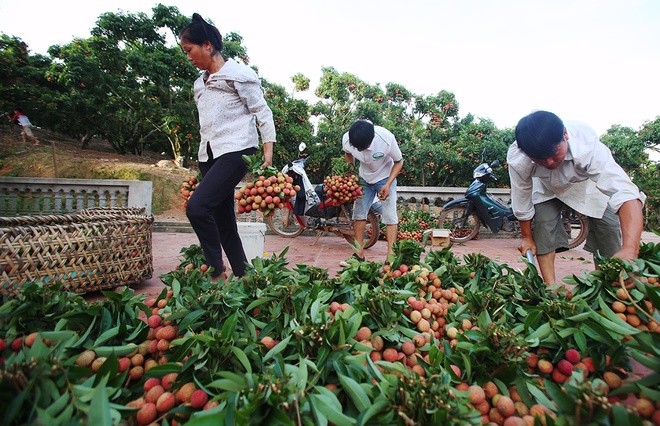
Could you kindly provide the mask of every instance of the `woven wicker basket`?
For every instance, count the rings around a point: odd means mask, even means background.
[[[14,297],[25,283],[39,281],[46,283],[61,282],[66,290],[81,293],[109,289],[119,286],[137,284],[153,275],[152,248],[152,230],[153,216],[145,216],[143,209],[128,209],[110,208],[85,210],[77,214],[9,217],[0,217],[0,296]]]

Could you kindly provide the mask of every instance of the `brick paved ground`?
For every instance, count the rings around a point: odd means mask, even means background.
[[[338,263],[352,254],[349,244],[342,238],[332,235],[324,235],[317,239],[313,236],[300,236],[293,239],[284,238],[273,235],[265,235],[265,253],[279,253],[286,247],[290,247],[286,257],[292,266],[298,264],[309,264],[327,269],[333,277],[341,268]],[[134,287],[135,291],[156,294],[162,290],[163,286],[159,276],[176,268],[180,261],[180,249],[198,243],[195,233],[154,232],[153,240],[154,276],[140,285]],[[509,238],[490,238],[480,237],[475,240],[453,246],[452,251],[459,257],[469,253],[481,253],[499,263],[504,263],[516,268],[524,268],[525,264],[516,248],[517,239]],[[580,247],[558,255],[557,264],[557,277],[561,278],[575,274],[580,275],[593,269],[593,265],[590,254]],[[384,261],[386,256],[386,242],[380,241],[366,252],[367,260]],[[648,233],[644,233],[644,241],[660,242],[660,236]]]

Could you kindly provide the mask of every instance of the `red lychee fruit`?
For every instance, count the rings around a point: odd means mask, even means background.
[[[159,398],[165,391],[162,385],[156,385],[151,388],[147,393],[146,391],[145,398],[146,402],[148,402],[157,403],[157,402]]]
[[[589,373],[592,374],[595,372],[595,365],[593,359],[590,357],[586,357],[580,361],[586,366]]]
[[[559,384],[563,383],[567,380],[568,376],[564,374],[558,368],[554,370],[553,371],[551,376],[553,381]]]
[[[85,350],[78,356],[75,362],[77,366],[84,367],[90,367],[95,359],[96,357],[96,353],[92,350]]]
[[[28,347],[32,347],[39,333],[35,332],[28,334],[25,339],[24,344]]]
[[[159,413],[164,413],[170,411],[174,407],[176,403],[176,399],[173,393],[169,392],[164,392],[158,399],[156,403],[156,407]]]
[[[155,421],[158,415],[157,409],[155,403],[145,403],[140,409],[137,413],[136,418],[139,425],[147,425]]]
[[[413,354],[416,350],[415,345],[412,341],[404,341],[401,347],[401,350],[404,354],[409,356]]]
[[[569,361],[569,362],[574,365],[581,361],[581,356],[579,352],[575,349],[570,348],[572,349],[568,349],[565,353],[565,359]]]
[[[399,358],[399,354],[397,350],[393,348],[388,348],[383,351],[382,355],[384,360],[390,362],[394,362],[398,360]]]
[[[133,366],[129,371],[129,376],[132,381],[136,381],[141,379],[143,377],[144,373],[144,368],[141,366]]]
[[[176,393],[176,398],[179,403],[184,403],[189,402],[192,395],[196,389],[196,385],[192,382],[188,382],[183,385]]]
[[[208,396],[204,390],[198,389],[192,393],[190,400],[191,406],[196,409],[200,409],[204,407],[208,401]]]
[[[278,343],[277,340],[276,340],[269,336],[264,336],[261,340],[261,344],[263,344],[266,349],[266,350],[270,350]]]
[[[161,380],[158,378],[152,377],[154,378],[148,378],[145,382],[143,386],[145,393],[148,392],[154,387],[158,385],[161,385]]]
[[[127,370],[131,367],[131,362],[130,358],[126,357],[123,357],[118,360],[119,368],[119,372],[123,372]]]
[[[505,418],[509,417],[515,414],[515,406],[513,400],[509,397],[503,394],[498,400],[496,405],[497,409],[502,415]]]
[[[23,338],[21,337],[17,337],[12,341],[11,345],[11,349],[16,352],[20,350],[23,345]]]
[[[149,327],[154,328],[158,327],[161,324],[162,318],[160,315],[156,314],[157,315],[152,315],[148,318],[147,322],[149,326]]]
[[[175,326],[169,325],[167,325],[162,328],[158,330],[155,337],[159,340],[161,339],[172,340],[176,337],[177,330]]]
[[[546,374],[551,374],[554,368],[553,364],[548,360],[544,359],[540,359],[537,364],[537,368],[541,373]]]
[[[474,406],[476,406],[482,403],[486,399],[486,395],[482,387],[477,385],[472,385],[467,389],[470,393],[469,397],[471,402]]]
[[[161,383],[164,389],[166,390],[170,390],[176,381],[178,374],[176,373],[169,373],[162,377]]]
[[[356,335],[355,339],[358,341],[368,340],[371,336],[372,333],[370,328],[365,326],[359,328]]]
[[[557,367],[557,368],[562,374],[566,376],[570,376],[573,371],[573,364],[567,360],[563,359],[558,362]]]

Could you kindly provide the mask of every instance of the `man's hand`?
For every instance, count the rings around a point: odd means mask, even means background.
[[[533,255],[536,255],[536,246],[535,242],[532,237],[529,237],[525,238],[521,238],[518,248],[521,254],[525,256],[528,250],[531,250]]]
[[[633,249],[635,248],[630,248],[622,247],[618,252],[613,255],[613,257],[616,257],[628,262],[631,262],[635,260],[638,256],[638,250]]]
[[[380,200],[384,200],[387,199],[390,193],[390,186],[388,185],[384,185],[378,193],[378,197]]]

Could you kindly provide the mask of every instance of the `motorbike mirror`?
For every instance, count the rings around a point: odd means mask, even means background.
[[[302,141],[299,145],[298,150],[299,148],[299,152],[303,152],[306,148],[307,147],[305,143],[303,142]]]
[[[500,165],[500,161],[497,159],[495,160],[491,163],[491,167],[494,168],[498,167]]]

